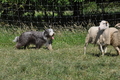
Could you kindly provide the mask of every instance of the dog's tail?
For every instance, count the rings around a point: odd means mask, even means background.
[[[16,38],[12,41],[14,42],[18,42],[19,38],[19,36],[15,37]]]

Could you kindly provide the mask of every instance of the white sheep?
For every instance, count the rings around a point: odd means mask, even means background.
[[[120,26],[120,22],[119,24],[117,24],[114,26],[118,28],[119,29],[113,28],[109,28],[104,31],[102,37],[103,41],[103,45],[107,45],[105,46],[109,45],[112,45],[116,50],[119,56],[120,54],[120,28],[119,30]],[[106,35],[110,35],[108,36],[106,38]]]
[[[105,29],[109,28],[109,23],[107,21],[103,20],[101,21],[99,26],[95,26],[91,27],[88,31],[88,33],[86,37],[84,49],[84,54],[86,54],[86,48],[89,43],[96,44],[98,45],[100,50],[102,53],[103,56],[106,51],[106,47],[102,46],[101,42],[100,44],[100,39],[103,39],[99,37],[102,37],[102,34]]]
[[[101,39],[100,42],[102,45],[103,46],[106,48],[107,46],[112,44],[114,39],[113,38],[113,34],[119,31],[117,30],[119,29],[117,29],[113,27],[105,29],[103,33],[102,34],[101,38],[99,39]],[[115,38],[114,36],[115,40],[117,39]],[[114,41],[114,43],[115,43],[115,42]],[[104,53],[103,54],[104,56]]]

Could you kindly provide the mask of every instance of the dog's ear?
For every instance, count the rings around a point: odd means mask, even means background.
[[[46,30],[47,28],[47,26],[43,26],[45,27],[42,29]]]
[[[51,25],[48,26],[51,30],[52,26]]]
[[[47,33],[45,28],[44,32],[44,36],[47,36]]]
[[[47,29],[44,29],[44,33],[48,32],[47,31]]]

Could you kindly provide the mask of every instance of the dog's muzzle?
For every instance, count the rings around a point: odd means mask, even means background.
[[[54,33],[51,37],[51,39],[54,39]]]
[[[51,39],[54,39],[54,36],[52,36]]]

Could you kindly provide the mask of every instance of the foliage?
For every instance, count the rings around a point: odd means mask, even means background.
[[[120,8],[118,3],[116,2],[110,2],[110,4],[106,3],[98,3],[93,0],[87,1],[89,0],[0,0],[0,15],[1,21],[11,23],[9,24],[20,23],[20,24],[23,23],[29,24],[32,20],[34,24],[38,24],[34,22],[38,21],[37,22],[45,23],[43,22],[51,22],[55,21],[55,23],[62,23],[63,20],[62,19],[66,20],[66,23],[69,23],[69,21],[74,21],[78,20],[77,22],[81,21],[85,21],[80,19],[81,16],[84,17],[90,16],[90,19],[92,15],[90,14],[96,14],[97,18],[93,18],[96,19],[100,17],[102,13],[113,13],[119,12],[119,8]],[[73,18],[72,19],[72,20],[69,19]],[[106,14],[105,16],[107,16]],[[84,19],[86,19],[85,17]],[[82,16],[83,15],[85,16]]]
[[[84,0],[74,0],[74,2],[82,2],[86,0]]]

